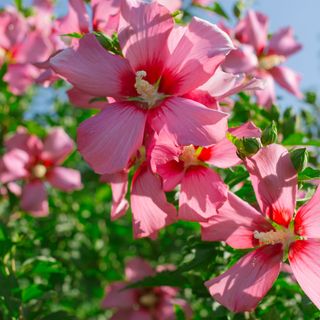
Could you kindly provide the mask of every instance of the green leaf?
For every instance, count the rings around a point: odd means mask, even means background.
[[[45,290],[45,287],[40,285],[32,284],[32,285],[26,288],[22,291],[22,301],[25,303],[30,301],[30,300],[38,298],[42,296]]]
[[[320,147],[320,140],[310,140],[302,133],[294,133],[287,137],[282,143],[283,145],[290,146],[304,145],[305,146],[315,146]]]
[[[73,38],[81,39],[83,36],[83,35],[78,33],[74,32],[75,33],[63,34],[60,36],[65,36]]]
[[[300,181],[304,181],[316,179],[320,179],[320,170],[311,168],[312,167],[308,167],[303,170],[304,171],[299,172],[298,176],[298,180]]]

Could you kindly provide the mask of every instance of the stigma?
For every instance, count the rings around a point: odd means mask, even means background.
[[[45,166],[41,164],[38,164],[34,166],[32,170],[32,173],[34,177],[40,179],[44,178],[47,172],[47,168]]]
[[[142,70],[136,72],[135,84],[134,86],[139,96],[139,100],[137,100],[147,104],[149,108],[151,108],[155,106],[159,100],[161,100],[166,97],[165,96],[164,94],[158,93],[158,89],[159,83],[153,84],[155,85],[150,84],[147,80],[143,80],[147,75],[146,71]]]
[[[280,55],[267,55],[269,56],[264,56],[259,58],[259,67],[265,70],[269,70],[281,64],[285,61],[285,57]]]
[[[269,244],[273,245],[274,244],[281,243],[285,245],[287,245],[294,240],[294,236],[292,232],[290,230],[286,229],[282,229],[278,230],[273,230],[266,232],[262,232],[256,231],[255,230],[253,234],[255,239],[259,240],[260,244],[263,245]]]

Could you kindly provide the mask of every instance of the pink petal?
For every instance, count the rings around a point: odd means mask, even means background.
[[[207,241],[224,241],[233,248],[242,249],[252,248],[260,244],[254,237],[254,231],[267,232],[273,229],[272,225],[255,209],[246,202],[232,193],[228,191],[228,199],[221,207],[217,209],[218,214],[213,217],[206,223],[201,224],[202,228],[201,230],[202,240]]]
[[[148,262],[140,258],[134,258],[130,260],[126,263],[125,273],[126,277],[126,279],[130,282],[136,282],[143,279],[143,278],[154,275],[155,273],[154,271]]]
[[[320,186],[318,186],[316,191],[311,199],[299,209],[295,217],[295,233],[301,236],[309,238],[318,238],[320,234]]]
[[[198,90],[203,90],[208,92],[211,96],[219,100],[223,99],[244,90],[257,90],[263,88],[263,84],[262,80],[254,78],[249,80],[244,74],[235,74],[223,72],[221,68],[218,68],[213,76],[204,84]]]
[[[116,0],[107,1],[103,0],[94,0],[91,1],[93,20],[93,26],[94,30],[101,31],[105,33],[110,36],[118,30],[120,15],[120,1]]]
[[[166,298],[161,301],[157,306],[155,311],[155,315],[156,319],[176,320],[177,319],[176,316],[174,305],[172,300],[171,297]]]
[[[161,70],[168,57],[169,53],[167,45],[168,37],[174,25],[173,19],[168,9],[160,5],[155,1],[149,4],[148,3],[129,1],[123,1],[121,9],[121,19],[119,34],[119,39],[124,56],[128,59],[132,67],[135,71],[144,70],[148,73],[148,67],[156,66]]]
[[[320,294],[319,290],[320,284],[320,259],[319,255],[320,249],[320,240],[298,240],[292,243],[289,250],[289,259],[291,268],[296,279],[302,289],[315,305],[320,309]]]
[[[0,168],[1,166],[0,175],[0,179],[1,183],[5,183],[17,180],[26,177],[29,173],[27,169],[30,161],[30,157],[29,154],[22,150],[18,149],[13,149],[4,154],[4,155],[0,161]]]
[[[264,89],[255,91],[255,94],[257,98],[257,102],[258,104],[263,106],[268,109],[269,109],[276,100],[274,81],[273,77],[269,74],[268,73],[264,73],[260,75],[257,76],[261,76],[264,82]]]
[[[23,40],[28,30],[28,25],[25,19],[15,8],[10,6],[6,8],[6,10],[0,13],[0,35],[1,33],[0,42],[0,47],[10,50],[15,45]]]
[[[222,205],[227,198],[227,186],[224,184],[219,175],[212,170],[208,168],[200,166],[195,166],[187,169],[184,177],[181,183],[181,189],[179,199],[179,218],[183,220],[192,221],[205,221],[215,215],[218,207]]]
[[[30,64],[22,64],[16,63],[18,64],[10,64],[6,73],[2,80],[7,82],[9,86],[9,90],[16,95],[21,95],[34,83],[36,78],[38,77],[40,72],[39,69]]]
[[[154,175],[147,166],[144,166],[138,170],[133,178],[131,196],[131,204],[133,219],[133,226],[135,238],[147,237],[153,234],[157,231],[172,223],[176,220],[176,211],[175,207],[167,202],[164,191],[162,189],[160,178]]]
[[[123,309],[116,312],[110,319],[111,320],[153,320],[153,318],[151,314],[149,314],[149,312],[145,310],[124,309]]]
[[[112,201],[111,216],[111,220],[115,220],[123,216],[129,208],[129,204],[125,197],[127,193],[128,187],[128,170],[124,170],[117,173],[109,175],[103,175],[100,180],[104,182],[110,183],[112,191]]]
[[[248,73],[253,72],[254,70],[258,65],[258,59],[255,52],[253,47],[249,45],[242,44],[235,50],[231,51],[229,55],[227,56],[225,61],[223,64],[223,69],[227,71],[227,72],[236,73],[243,73],[241,72]]]
[[[133,89],[134,79],[134,75],[130,69],[127,61],[119,56],[111,54],[100,45],[93,34],[89,34],[80,39],[78,48],[72,48],[66,49],[51,58],[50,62],[51,66],[55,72],[67,80],[77,88],[93,96],[100,97],[110,96],[117,97],[124,95],[130,97],[130,93],[126,91],[127,86],[131,88],[131,81]]]
[[[292,70],[284,66],[279,66],[271,69],[270,72],[278,84],[285,89],[300,99],[304,98],[301,92],[299,87],[301,79],[301,78],[302,77]]]
[[[47,179],[50,184],[54,187],[63,191],[68,192],[75,190],[81,189],[83,186],[81,182],[81,175],[79,171],[73,169],[61,167],[55,167],[50,170],[50,171],[47,176]]]
[[[214,299],[233,312],[239,312],[250,311],[256,308],[261,299],[265,296],[278,276],[279,275],[283,253],[282,244],[275,244],[262,247],[246,255],[227,271],[221,275],[205,283]]]
[[[239,164],[242,162],[236,154],[237,150],[233,143],[229,139],[225,138],[213,146],[209,148],[210,150],[210,158],[205,160],[206,162],[220,168],[228,168]],[[255,126],[252,122],[248,122],[238,127],[229,129],[229,132],[233,135],[239,138],[250,137],[260,137],[261,133],[260,129]]]
[[[248,43],[252,45],[255,49],[258,54],[262,53],[262,52],[265,47],[267,42],[268,32],[268,17],[261,13],[253,11],[254,10],[249,10],[247,15],[239,24],[236,29],[236,37],[239,38],[241,42]]]
[[[162,134],[156,139],[156,142],[152,149],[151,154],[150,164],[153,172],[159,174],[163,181],[163,191],[170,191],[176,187],[176,185],[180,183],[184,175],[184,166],[183,162],[179,161],[179,156],[181,152],[181,148],[175,145],[172,139],[168,135]]]
[[[50,55],[52,53],[53,47],[51,43],[46,36],[44,36],[40,31],[36,30],[35,31],[29,32],[27,38],[20,44],[14,57],[15,61],[18,63],[34,63],[43,61],[47,59]]]
[[[102,302],[101,306],[106,309],[111,308],[131,308],[134,303],[135,305],[135,289],[124,289],[128,284],[129,283],[121,282],[114,282],[106,288],[105,296]]]
[[[180,40],[176,45],[175,49],[172,53],[166,65],[167,70],[164,72],[171,74],[168,81],[165,75],[163,78],[164,84],[162,84],[168,91],[176,95],[183,95],[195,89],[207,81],[214,73],[217,68],[224,60],[226,56],[234,47],[231,40],[227,34],[216,26],[206,21],[197,18],[193,18]]]
[[[60,35],[67,34],[76,33],[80,33],[80,34],[89,32],[89,17],[85,5],[84,1],[80,0],[68,0],[68,14],[65,16],[56,20],[57,29]]]
[[[158,0],[158,4],[159,3],[167,8],[170,12],[174,12],[180,9],[182,5],[182,1],[180,0]]]
[[[62,128],[53,128],[44,141],[43,150],[41,154],[41,158],[46,161],[49,161],[53,163],[62,163],[69,154],[73,151],[74,147],[74,143],[73,141]]]
[[[5,145],[8,151],[15,149],[20,149],[24,151],[30,155],[32,155],[36,156],[42,150],[43,146],[42,142],[38,137],[34,135],[30,135],[24,127],[19,127],[16,133],[5,142]]]
[[[287,27],[281,29],[277,32],[273,34],[270,40],[268,53],[271,54],[276,54],[284,56],[288,56],[293,54],[302,49],[302,45],[295,40],[293,34],[293,30],[291,27]]]
[[[102,109],[108,105],[108,101],[95,101],[95,97],[84,92],[76,88],[72,88],[67,91],[67,93],[68,97],[71,103],[77,107],[88,109],[94,108],[97,109]]]
[[[164,130],[173,136],[179,145],[186,145],[193,144],[199,146],[207,146],[217,143],[225,137],[227,128],[227,114],[207,108],[195,101],[178,97],[174,97],[165,101],[162,106],[153,110],[151,121],[151,125],[156,132]]]
[[[22,190],[21,204],[21,208],[29,213],[35,217],[40,217],[47,216],[49,212],[48,211],[48,207],[47,192],[44,183],[38,180],[25,184]]]
[[[84,158],[95,171],[100,174],[110,174],[118,172],[127,167],[128,162],[132,156],[142,144],[146,117],[146,113],[140,109],[126,103],[113,103],[98,114],[80,124],[78,131],[78,147],[80,152]]]
[[[297,185],[297,174],[292,164],[289,153],[282,145],[273,144],[263,148],[255,155],[244,162],[249,172],[253,187],[260,207],[263,214],[264,214],[275,222],[286,227],[288,226],[292,218],[295,208]]]

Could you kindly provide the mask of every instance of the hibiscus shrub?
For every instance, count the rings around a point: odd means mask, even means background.
[[[55,3],[50,0],[36,0],[28,7],[20,0],[2,9],[0,17],[0,319],[64,320],[71,319],[157,320],[172,319],[320,319],[320,229],[319,102],[315,92],[301,92],[299,74],[285,66],[286,60],[303,48],[290,26],[270,33],[267,16],[244,6],[242,0],[234,3],[234,17],[216,1],[194,1],[183,4],[180,0],[137,1],[129,0],[69,0],[64,15],[55,15]],[[278,101],[277,84],[297,98],[295,108]],[[217,24],[193,16],[200,15]]]

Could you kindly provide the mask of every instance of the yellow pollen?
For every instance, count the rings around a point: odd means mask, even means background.
[[[143,78],[147,76],[147,75],[146,71],[142,70],[136,72],[136,78],[135,85],[134,85],[136,90],[143,102],[147,103],[149,107],[151,107],[155,105],[157,101],[163,98],[163,95],[158,93],[158,85],[152,85],[147,81],[143,79]]]
[[[270,230],[272,231],[264,232],[254,231],[254,238],[258,240],[262,244],[272,244],[281,243],[286,244],[292,240],[293,234],[288,230]]]
[[[261,57],[259,59],[259,67],[265,70],[269,70],[281,64],[285,61],[285,57],[280,55],[271,55],[267,56]]]
[[[47,172],[47,170],[45,166],[41,164],[37,164],[32,170],[32,173],[34,177],[40,179],[44,178]]]
[[[143,306],[150,308],[154,307],[156,305],[157,301],[158,300],[156,295],[151,292],[141,296],[139,300],[139,303]]]
[[[184,147],[181,155],[180,156],[180,160],[184,162],[184,166],[187,167],[200,164],[202,162],[198,159],[198,155],[199,155],[197,151],[193,145],[189,145]]]

